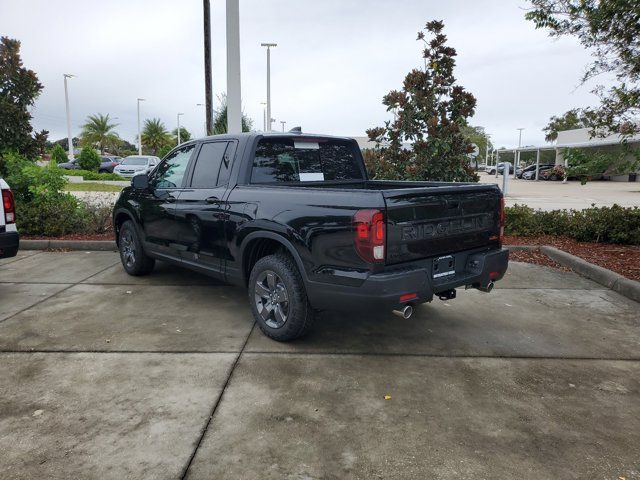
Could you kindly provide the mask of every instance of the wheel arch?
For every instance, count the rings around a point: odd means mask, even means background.
[[[119,209],[114,212],[113,217],[113,223],[116,245],[119,246],[119,232],[121,227],[123,223],[129,220],[133,221],[134,225],[138,228],[138,223],[135,218],[133,214],[129,211],[125,209]]]
[[[257,261],[265,256],[275,253],[280,250],[284,250],[292,256],[306,286],[308,280],[304,265],[300,256],[291,242],[283,236],[274,232],[264,231],[259,231],[247,235],[242,242],[240,247],[241,255],[241,269],[242,279],[245,286],[247,285],[251,270]]]

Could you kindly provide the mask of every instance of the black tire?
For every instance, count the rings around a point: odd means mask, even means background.
[[[149,274],[153,269],[156,261],[145,253],[138,235],[135,226],[131,220],[127,220],[122,225],[119,232],[119,249],[121,261],[124,269],[129,275],[138,276]]]
[[[109,173],[109,171],[107,170],[102,169],[104,170],[99,170],[98,173],[101,174],[105,173]]]
[[[299,338],[307,334],[312,328],[314,317],[314,312],[308,300],[303,280],[293,259],[287,254],[275,254],[261,258],[252,269],[249,280],[248,296],[253,315],[257,324],[265,335],[277,341],[285,342]]]
[[[489,175],[495,175],[496,173],[495,169],[491,170],[490,169]]]

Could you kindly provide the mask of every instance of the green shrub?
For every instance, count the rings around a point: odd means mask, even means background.
[[[85,233],[105,233],[112,229],[112,218],[113,206],[107,203],[102,204],[90,203],[82,203],[80,206],[81,212],[84,222],[83,228]]]
[[[69,194],[59,193],[54,195],[43,195],[32,201],[26,202],[16,202],[16,216],[17,226],[21,234],[43,236],[60,236],[71,233],[76,233],[84,231],[86,223],[82,210],[77,199]]]
[[[593,207],[581,210],[560,210],[548,211],[534,210],[529,207],[521,205],[506,208],[505,234],[509,235],[526,236],[545,235],[568,236],[579,241],[627,244],[640,245],[640,207],[623,207],[616,205],[609,207]]]
[[[81,169],[86,170],[93,171],[98,169],[101,163],[101,158],[93,147],[87,146],[83,147],[79,156],[77,162]]]
[[[55,144],[51,152],[51,161],[57,164],[63,163],[68,161],[67,153],[65,151],[60,144]]]

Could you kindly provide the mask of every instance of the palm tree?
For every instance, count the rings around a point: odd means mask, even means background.
[[[141,138],[142,136],[142,144],[147,148],[155,155],[166,145],[172,142],[172,138],[162,121],[158,118],[154,118],[145,120]]]
[[[227,99],[225,94],[218,95],[219,109],[214,111],[213,128],[213,134],[227,134]],[[253,121],[242,112],[241,123],[243,133],[244,132],[249,132],[253,125]]]
[[[118,124],[110,123],[109,115],[96,114],[98,115],[88,115],[86,123],[82,126],[81,141],[83,145],[97,146],[102,154],[106,148],[108,146],[113,146],[118,144],[120,140],[119,136],[114,130]]]
[[[184,142],[189,141],[191,138],[191,133],[184,127],[180,127],[180,139],[181,143]],[[171,134],[174,138],[174,142],[175,140],[177,143],[178,130],[176,127],[171,133]]]

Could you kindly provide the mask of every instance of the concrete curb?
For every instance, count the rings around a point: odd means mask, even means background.
[[[505,248],[511,251],[519,251],[517,250],[526,251],[536,251],[540,250],[540,247],[536,245],[504,245],[504,249]]]
[[[59,249],[73,250],[92,251],[117,251],[117,249],[115,241],[100,241],[78,240],[20,240],[20,249],[27,250],[36,250]]]
[[[555,261],[570,268],[580,275],[584,276],[633,300],[640,302],[640,282],[628,279],[619,274],[599,266],[590,263],[578,257],[551,246],[540,246],[541,252],[545,254]]]

